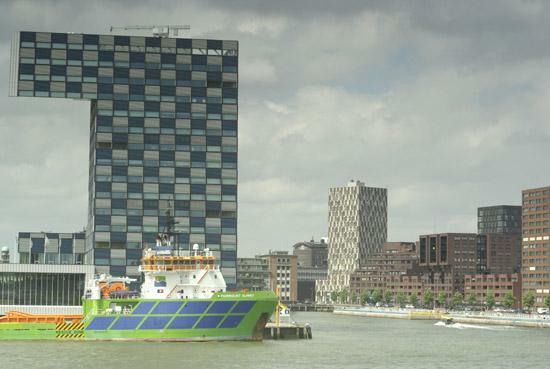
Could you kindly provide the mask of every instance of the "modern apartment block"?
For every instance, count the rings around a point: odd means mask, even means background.
[[[351,180],[346,186],[329,189],[328,246],[328,275],[326,280],[319,281],[316,293],[316,301],[327,303],[331,302],[330,297],[331,292],[339,292],[350,288],[350,277],[353,272],[366,263],[368,258],[380,250],[387,237],[387,189],[368,187],[362,182]]]
[[[478,234],[497,233],[510,233],[521,234],[522,226],[522,206],[504,205],[480,207],[477,209],[478,217]]]
[[[137,276],[136,256],[144,246],[153,245],[157,234],[165,225],[165,211],[171,201],[176,223],[176,247],[186,249],[195,243],[214,251],[221,260],[222,271],[229,288],[234,288],[236,280],[237,221],[237,183],[238,45],[237,41],[41,32],[20,32],[15,35],[12,48],[10,94],[14,96],[80,99],[90,101],[89,202],[84,262],[96,265],[97,271],[120,275]]]
[[[258,256],[267,262],[269,273],[269,290],[278,291],[281,301],[297,301],[297,256],[291,255],[286,251],[271,251],[267,254]]]
[[[500,305],[502,304],[507,293],[511,292],[514,298],[513,308],[519,308],[521,305],[521,275],[517,273],[507,274],[492,273],[490,274],[484,274],[466,275],[465,278],[464,296],[467,301],[471,295],[475,296],[476,300],[479,304],[483,304],[486,300],[489,294],[493,294],[495,298],[495,302]]]
[[[521,269],[521,245],[522,223],[522,207],[510,205],[498,205],[478,208],[478,235],[486,235],[486,246],[485,255],[480,254],[480,273],[519,273]],[[482,251],[483,247],[479,249]]]
[[[410,271],[416,268],[418,260],[414,242],[385,242],[382,251],[376,253],[371,257],[367,261],[363,266],[352,273],[350,280],[350,291],[359,296],[365,291],[384,290],[388,289],[388,282],[390,277],[395,276],[399,277],[405,275]]]
[[[318,243],[313,238],[309,241],[299,242],[293,245],[293,255],[297,256],[297,300],[301,302],[310,302],[315,301],[315,296],[316,284],[318,280],[323,280],[327,278],[328,264],[328,245],[325,239],[321,239]]]
[[[70,233],[19,232],[17,242],[18,249],[17,249],[19,257],[17,261],[22,264],[84,264],[85,244],[86,232]],[[135,257],[138,263],[141,256],[141,252]]]
[[[446,271],[453,273],[453,286],[464,286],[464,275],[469,274],[475,274],[477,270],[477,256],[478,238],[476,233],[443,233],[441,234],[421,235],[419,238],[419,247],[418,251],[419,259],[419,265],[423,270]]]
[[[270,275],[267,260],[258,257],[253,258],[237,258],[237,290],[264,291],[270,289],[269,283]]]
[[[527,189],[522,191],[523,204],[522,245],[522,292],[524,296],[529,290],[534,292],[536,297],[536,306],[543,306],[545,297],[550,296],[550,186],[541,188]]]
[[[521,265],[521,235],[513,233],[490,233],[486,234],[478,234],[477,259],[478,273],[507,274],[520,271]]]

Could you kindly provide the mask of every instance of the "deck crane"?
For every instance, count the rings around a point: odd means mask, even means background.
[[[111,33],[116,30],[122,30],[126,31],[131,30],[150,30],[154,36],[164,38],[169,37],[171,32],[173,37],[178,37],[179,31],[182,30],[190,30],[190,25],[134,25],[132,26],[111,26],[110,31]]]

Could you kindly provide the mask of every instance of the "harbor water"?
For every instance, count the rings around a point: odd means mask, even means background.
[[[330,313],[294,313],[293,318],[302,323],[308,322],[312,325],[313,340],[267,340],[260,342],[159,343],[153,342],[4,342],[0,341],[0,369],[67,368],[121,369],[208,368],[224,369],[235,368],[243,369],[278,368],[481,368],[548,368],[550,360],[550,329],[536,329],[466,324],[447,325],[430,321],[418,321],[334,315]]]

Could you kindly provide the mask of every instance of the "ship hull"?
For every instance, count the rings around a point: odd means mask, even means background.
[[[261,340],[266,322],[273,312],[277,303],[277,296],[271,292],[219,292],[209,299],[168,300],[160,299],[139,299],[83,300],[84,315],[81,321],[53,323],[0,323],[0,340],[101,340],[124,341],[172,341],[176,342],[197,341]]]

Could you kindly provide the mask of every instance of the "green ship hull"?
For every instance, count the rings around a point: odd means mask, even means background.
[[[80,322],[46,323],[0,323],[0,340],[125,340],[160,341],[212,341],[235,340],[261,340],[265,324],[275,309],[278,301],[277,296],[272,292],[219,292],[209,299],[170,300],[162,299],[119,299],[83,300],[83,317]]]

